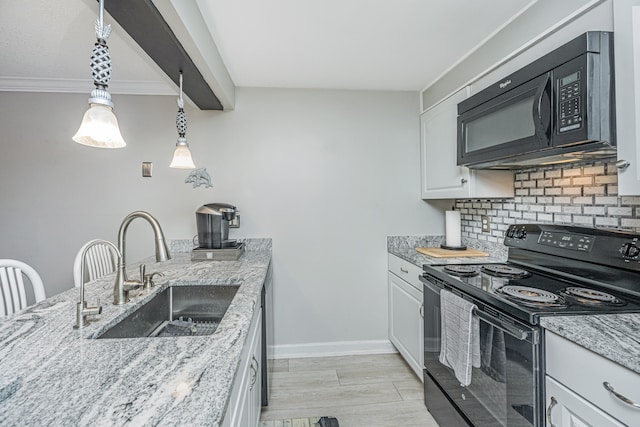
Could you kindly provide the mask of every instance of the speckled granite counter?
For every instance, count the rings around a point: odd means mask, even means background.
[[[215,426],[222,421],[235,374],[253,314],[260,306],[260,293],[271,259],[271,239],[261,239],[261,245],[249,245],[239,260],[190,262],[189,253],[172,253],[172,260],[159,263],[147,259],[147,272],[163,272],[151,294],[136,297],[123,306],[112,305],[113,277],[94,281],[86,286],[86,299],[91,306],[99,296],[103,305],[103,312],[97,321],[81,331],[72,329],[79,290],[73,289],[48,299],[16,315],[0,321],[0,426],[74,425],[204,425]],[[239,289],[215,333],[211,336],[166,338],[90,339],[125,317],[139,306],[170,285],[213,285],[218,284],[240,284]],[[137,277],[136,266],[131,265],[130,276]]]
[[[504,245],[471,239],[463,239],[463,244],[471,248],[477,249],[489,253],[490,257],[469,257],[447,258],[436,258],[427,256],[420,253],[415,250],[416,247],[439,247],[444,241],[444,236],[389,236],[387,239],[387,249],[389,253],[399,257],[421,268],[425,264],[469,263],[489,263],[502,262],[506,260],[507,256],[507,251]]]
[[[609,315],[571,316],[545,317],[541,318],[541,326],[557,334],[640,374],[640,314],[613,314]]]

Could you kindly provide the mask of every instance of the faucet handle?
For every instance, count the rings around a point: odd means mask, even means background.
[[[160,272],[155,272],[148,274],[144,275],[144,289],[146,290],[150,290],[155,284],[153,280],[155,276],[164,276],[164,274]]]
[[[140,269],[140,282],[143,283],[144,281],[145,273],[146,269],[146,265],[144,264],[140,264],[139,271]]]

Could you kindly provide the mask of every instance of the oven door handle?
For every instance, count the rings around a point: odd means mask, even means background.
[[[523,330],[514,325],[509,324],[500,319],[481,311],[475,309],[474,314],[484,321],[516,338],[517,339],[523,341],[528,339],[532,332],[532,331]]]

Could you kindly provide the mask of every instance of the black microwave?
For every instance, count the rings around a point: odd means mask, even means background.
[[[458,104],[458,145],[457,163],[470,168],[483,169],[515,169],[540,165],[572,162],[587,159],[611,157],[616,153],[613,53],[613,32],[590,31],[578,37]]]

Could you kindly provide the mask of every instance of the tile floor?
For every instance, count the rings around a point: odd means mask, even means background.
[[[261,421],[327,416],[336,417],[342,427],[439,427],[424,406],[422,383],[415,374],[405,363],[399,354],[383,354],[379,355],[348,356],[275,360],[270,401],[268,407],[262,408]]]

